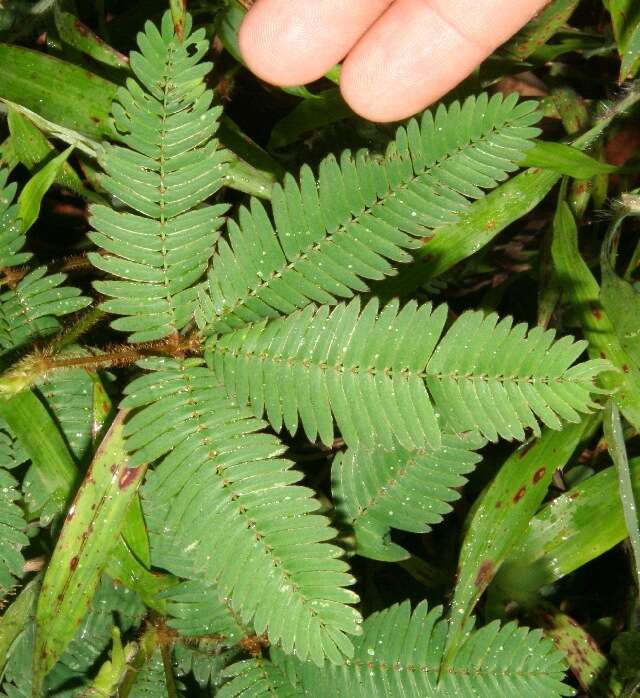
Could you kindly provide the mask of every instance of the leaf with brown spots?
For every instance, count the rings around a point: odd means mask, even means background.
[[[596,698],[611,698],[618,695],[621,687],[618,681],[611,677],[611,666],[593,638],[586,630],[571,617],[561,612],[550,604],[540,603],[533,612],[533,616],[543,627],[546,635],[553,639],[558,649],[563,653],[570,668],[580,685],[587,694]]]
[[[34,687],[39,688],[47,674],[67,647],[89,607],[100,577],[113,547],[118,540],[128,508],[145,471],[145,466],[130,471],[123,436],[123,423],[126,413],[120,412],[98,449],[91,466],[71,506],[72,516],[66,518],[44,578],[36,614],[37,625],[34,658]],[[122,488],[118,485],[124,478],[128,487]]]
[[[619,543],[628,536],[618,492],[615,468],[610,467],[583,481],[546,505],[533,517],[518,543],[501,567],[492,586],[495,603],[506,603],[513,600],[526,604],[534,598],[540,588],[553,583],[599,556]],[[630,460],[630,470],[634,489],[640,492],[640,457]]]
[[[527,530],[530,521],[546,495],[552,473],[558,468],[563,467],[577,446],[587,422],[586,418],[580,424],[567,426],[562,432],[544,430],[541,438],[529,442],[518,449],[507,459],[473,511],[460,554],[460,571],[451,608],[452,623],[447,642],[447,661],[452,660],[458,647],[464,636],[468,619],[474,607],[504,561]],[[544,472],[535,484],[530,485],[536,473]]]

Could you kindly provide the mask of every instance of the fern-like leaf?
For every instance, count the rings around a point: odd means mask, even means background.
[[[232,646],[238,643],[243,637],[251,632],[250,628],[244,624],[235,612],[221,600],[218,589],[213,585],[198,581],[186,581],[170,589],[161,595],[166,600],[170,626],[179,632],[181,637],[207,636],[215,637],[218,646]]]
[[[7,182],[9,173],[8,169],[0,168],[0,269],[22,265],[26,263],[33,255],[27,252],[21,252],[25,239],[21,223],[18,219],[18,208],[16,204],[12,204],[17,188],[16,184]]]
[[[47,274],[47,267],[39,267],[29,273],[12,288],[0,294],[0,350],[6,352],[25,345],[34,339],[47,336],[59,329],[60,325],[57,318],[77,311],[87,306],[90,302],[89,298],[81,296],[81,292],[78,288],[62,285],[67,276],[61,273]]]
[[[270,661],[258,657],[251,659],[244,660],[235,663],[225,669],[222,675],[230,679],[216,694],[216,698],[243,698],[248,695],[254,698],[302,698],[305,694],[299,689],[293,686],[281,669]]]
[[[171,16],[167,11],[163,18],[160,33],[150,21],[138,36],[139,52],[130,53],[131,68],[137,80],[128,78],[126,88],[119,88],[112,110],[115,124],[126,147],[106,145],[98,159],[105,172],[101,185],[132,211],[122,213],[101,205],[91,207],[92,241],[109,254],[91,253],[90,258],[94,266],[120,279],[94,282],[95,289],[112,298],[100,305],[105,311],[123,316],[112,323],[113,328],[130,332],[129,342],[138,342],[159,339],[178,332],[192,319],[196,293],[194,286],[206,270],[227,205],[200,206],[224,184],[227,154],[213,137],[217,129],[221,108],[211,108],[212,92],[205,89],[204,77],[212,65],[200,62],[209,47],[203,28],[190,35],[191,19],[187,18],[182,41],[175,34]]]
[[[177,642],[174,646],[173,657],[177,676],[181,677],[191,674],[201,688],[209,686],[219,686],[222,681],[222,671],[238,657],[240,651],[236,648],[227,648],[221,647],[215,638],[209,638],[205,637],[189,643]]]
[[[29,669],[33,661],[33,648],[35,636],[35,624],[31,618],[14,641],[8,651],[6,664],[4,668],[0,686],[0,698],[33,698],[32,683],[32,673]]]
[[[80,310],[90,304],[90,299],[82,297],[79,289],[62,285],[66,278],[65,273],[47,274],[46,266],[39,267],[26,274],[15,266],[23,264],[31,258],[31,254],[20,252],[26,241],[18,215],[17,206],[11,205],[16,189],[15,183],[7,185],[7,171],[0,169],[0,268],[4,273],[2,286],[6,288],[0,295],[0,356],[26,344],[31,340],[51,334],[59,328],[58,317]]]
[[[441,521],[443,515],[451,510],[449,503],[460,496],[456,490],[467,482],[465,477],[482,458],[471,450],[483,446],[483,440],[472,434],[459,437],[444,433],[440,448],[409,451],[399,446],[391,451],[382,450],[350,449],[336,456],[332,468],[333,493],[336,509],[343,522],[353,527],[357,542],[357,553],[377,560],[396,561],[408,558],[410,553],[390,540],[390,527],[420,534],[429,531],[431,526]]]
[[[167,685],[167,678],[166,671],[172,669],[164,664],[161,648],[157,648],[136,674],[135,682],[128,694],[129,698],[171,698],[172,693],[175,697],[184,695],[174,688],[171,695]],[[173,678],[169,679],[173,682]]]
[[[337,663],[353,648],[347,634],[359,633],[359,615],[350,605],[358,596],[344,587],[353,583],[346,564],[338,558],[343,551],[325,542],[336,535],[325,517],[308,513],[320,508],[309,489],[295,485],[302,477],[287,461],[277,457],[284,449],[273,436],[256,433],[266,425],[230,401],[212,372],[195,359],[182,362],[153,358],[139,364],[152,372],[134,381],[126,390],[125,408],[143,408],[130,420],[126,428],[128,448],[133,452],[131,467],[163,458],[144,486],[145,513],[155,551],[154,563],[181,577],[215,582],[245,623],[252,621],[257,634],[267,632],[271,642],[322,664],[325,655]]]
[[[0,468],[0,599],[13,587],[17,578],[22,578],[24,559],[21,550],[30,541],[26,535],[26,522],[22,510],[15,502],[21,498],[18,489],[18,483],[7,470]]]
[[[476,312],[464,312],[441,338],[448,310],[443,305],[432,311],[431,304],[408,303],[400,312],[397,300],[379,310],[376,298],[361,311],[358,298],[347,304],[331,308],[310,306],[287,317],[260,322],[209,340],[206,358],[226,388],[241,404],[250,402],[257,417],[264,413],[277,431],[284,425],[294,434],[300,420],[310,441],[319,436],[325,444],[333,443],[333,416],[347,444],[393,450],[396,438],[404,448],[440,447],[441,429],[458,432],[477,431],[494,442],[499,437],[524,440],[526,426],[539,434],[538,420],[555,429],[561,428],[561,419],[578,422],[580,412],[588,412],[597,407],[590,397],[596,376],[610,365],[605,361],[590,361],[570,367],[587,345],[566,336],[553,344],[555,332],[522,324],[512,327],[512,320]]]
[[[26,462],[29,458],[21,443],[15,436],[6,422],[0,417],[0,468],[10,470]]]
[[[86,369],[73,369],[55,372],[41,382],[38,388],[40,393],[56,419],[73,454],[79,462],[83,462],[91,449],[94,424],[93,419],[94,383],[92,378]],[[78,356],[78,351],[73,349],[73,356]]]
[[[272,193],[274,226],[262,204],[256,199],[240,210],[239,223],[229,223],[228,240],[220,243],[195,315],[200,326],[211,332],[224,332],[264,318],[287,314],[312,302],[327,303],[369,290],[365,280],[376,280],[395,273],[391,262],[410,262],[409,250],[419,247],[431,228],[455,221],[460,212],[517,168],[538,129],[531,126],[541,118],[532,100],[518,104],[515,94],[504,99],[498,93],[489,100],[486,95],[468,98],[462,106],[456,102],[447,110],[441,105],[434,115],[426,110],[419,125],[414,119],[406,129],[400,127],[384,158],[373,158],[363,151],[354,157],[346,151],[338,162],[331,156],[321,163],[318,181],[306,165],[301,171],[299,184],[288,174],[282,186],[276,184]]]
[[[541,631],[517,627],[514,622],[502,627],[496,622],[471,633],[454,662],[438,683],[448,623],[441,619],[441,608],[429,609],[424,601],[412,611],[407,601],[372,615],[365,621],[363,636],[358,639],[354,658],[343,666],[318,668],[309,663],[304,664],[276,654],[276,661],[309,698],[397,698],[448,698],[473,696],[479,698],[550,698],[573,695],[574,691],[562,682],[564,671],[563,658],[550,639],[543,638]]]

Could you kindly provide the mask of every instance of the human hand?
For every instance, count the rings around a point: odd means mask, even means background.
[[[248,66],[257,76],[270,83],[283,86],[303,84],[320,78],[335,64],[344,59],[341,77],[341,91],[346,101],[355,112],[373,121],[384,122],[403,119],[421,110],[453,88],[481,62],[536,14],[549,0],[257,0],[241,25],[239,40],[242,54]]]

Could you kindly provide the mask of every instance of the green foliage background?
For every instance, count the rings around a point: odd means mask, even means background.
[[[640,328],[638,216],[640,17],[632,0],[556,0],[443,101],[405,124],[381,127],[355,118],[339,97],[337,69],[313,86],[280,90],[259,83],[241,64],[236,35],[245,10],[236,0],[153,3],[3,1],[0,6],[0,695],[9,698],[36,696],[266,696],[277,697],[634,695],[638,687],[640,539],[636,498],[640,488]]]

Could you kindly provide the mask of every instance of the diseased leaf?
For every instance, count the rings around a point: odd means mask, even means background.
[[[145,471],[143,463],[131,468],[124,446],[123,423],[126,414],[121,411],[102,441],[89,470],[68,512],[44,578],[36,615],[37,629],[34,665],[34,684],[38,687],[64,651],[86,613],[96,589],[102,571],[106,566],[110,551],[117,542],[129,504]]]
[[[563,653],[572,672],[587,695],[597,698],[610,698],[619,694],[621,686],[618,681],[611,678],[611,667],[607,658],[587,631],[577,623],[574,619],[554,608],[551,604],[540,602],[532,612],[532,617],[541,624],[547,635],[553,639],[558,650]]]
[[[54,8],[54,18],[57,31],[63,41],[79,51],[86,54],[97,61],[115,68],[128,68],[128,60],[125,56],[110,46],[93,32],[74,15],[62,9],[56,4]]]
[[[541,587],[551,584],[594,559],[625,539],[628,535],[619,496],[616,470],[610,466],[555,498],[530,519],[528,526],[511,552],[500,568],[492,585],[492,593],[497,597],[516,600],[526,604],[531,602]],[[640,459],[636,458],[630,462],[634,490],[640,494]]]
[[[562,28],[569,19],[578,5],[579,0],[553,0],[511,40],[505,46],[506,52],[521,60],[526,59],[540,49],[558,30]]]
[[[585,421],[567,426],[561,432],[545,431],[539,439],[530,441],[517,449],[502,466],[472,512],[460,553],[459,571],[451,607],[451,624],[447,638],[446,667],[454,660],[469,624],[471,612],[505,560],[510,554],[528,528],[530,520],[544,499],[554,471],[564,466],[576,448],[586,427]]]

